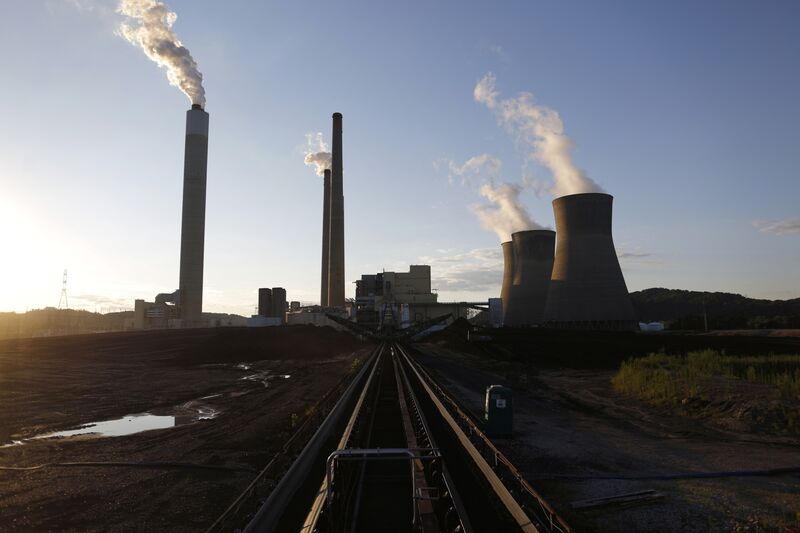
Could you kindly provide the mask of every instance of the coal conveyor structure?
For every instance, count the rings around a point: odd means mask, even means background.
[[[409,347],[386,341],[377,348],[351,379],[329,394],[319,406],[327,414],[304,430],[308,437],[301,450],[298,445],[285,447],[283,465],[278,455],[208,531],[332,533],[389,532],[427,533],[432,532],[571,532],[570,528],[524,479],[509,460],[487,438],[477,424],[414,358]],[[304,432],[302,426],[297,433],[299,441]]]

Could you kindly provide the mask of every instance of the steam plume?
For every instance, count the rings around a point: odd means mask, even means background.
[[[319,132],[315,135],[309,134],[306,135],[307,143],[307,147],[304,159],[304,163],[309,166],[314,165],[316,168],[316,174],[320,176],[324,176],[324,170],[331,168],[331,154],[329,146],[323,141],[323,133]]]
[[[178,16],[163,3],[156,0],[120,0],[118,11],[135,22],[133,26],[123,23],[119,27],[120,33],[131,43],[142,48],[146,55],[159,66],[165,68],[170,84],[176,86],[189,97],[191,103],[205,107],[205,91],[202,85],[202,76],[188,49],[183,46],[172,29]]]
[[[474,99],[494,112],[499,122],[514,136],[517,143],[530,149],[530,157],[550,170],[554,179],[554,184],[550,191],[557,197],[570,194],[604,191],[580,169],[575,166],[571,159],[571,152],[574,146],[573,141],[565,135],[562,121],[557,111],[535,103],[533,94],[527,92],[521,93],[515,98],[501,99],[495,87],[496,81],[494,74],[489,73],[474,87]]]
[[[504,183],[495,187],[492,183],[486,183],[480,187],[480,194],[489,201],[491,205],[475,205],[471,206],[472,211],[478,218],[484,228],[495,232],[502,242],[510,240],[512,232],[544,228],[532,220],[526,209],[518,199],[522,189],[519,185]]]

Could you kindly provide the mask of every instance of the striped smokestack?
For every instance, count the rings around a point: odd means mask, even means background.
[[[201,325],[202,315],[204,240],[209,115],[197,104],[193,104],[191,109],[187,111],[184,170],[179,291],[179,315],[185,326],[194,326]]]
[[[329,279],[330,257],[330,218],[331,196],[331,169],[324,169],[323,217],[322,240],[321,288],[320,305],[326,308],[329,304]]]
[[[329,286],[329,294],[328,305],[332,307],[345,307],[345,268],[344,237],[344,210],[343,187],[342,138],[342,113],[333,113],[332,149],[331,195],[330,212],[330,246],[329,255],[330,261],[328,282]]]

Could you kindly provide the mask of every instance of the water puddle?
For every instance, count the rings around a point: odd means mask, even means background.
[[[82,435],[94,435],[100,437],[106,437],[123,436],[156,429],[162,429],[176,426],[176,417],[168,415],[155,415],[147,413],[128,415],[117,419],[86,424],[74,429],[38,435],[27,440],[34,440],[70,437]]]
[[[149,413],[143,413],[127,415],[121,418],[109,420],[87,423],[71,429],[41,434],[22,440],[15,440],[8,444],[0,445],[0,448],[4,448],[22,445],[30,441],[59,438],[67,438],[83,436],[96,438],[125,436],[158,429],[164,429],[196,422],[200,420],[209,420],[214,418],[220,413],[216,409],[197,400],[193,400],[176,407],[172,415],[157,415]]]
[[[290,379],[292,375],[286,374],[282,374],[278,375],[272,374],[268,371],[260,372],[242,377],[241,380],[258,382],[262,383],[264,387],[268,387],[270,382],[276,379]]]

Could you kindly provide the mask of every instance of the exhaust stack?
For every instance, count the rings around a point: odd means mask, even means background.
[[[178,314],[185,326],[197,326],[202,324],[203,275],[207,164],[209,116],[198,103],[193,105],[186,115],[186,129],[182,218],[179,287],[180,293]]]
[[[329,289],[328,306],[344,308],[345,304],[345,273],[344,228],[343,170],[342,155],[342,113],[333,113],[331,190],[330,205],[330,229],[329,270],[328,277]]]
[[[509,302],[503,324],[510,326],[527,326],[542,323],[554,261],[555,232],[548,230],[528,230],[513,233],[511,242],[513,251],[513,280],[509,290]]]
[[[320,303],[322,307],[329,307],[329,279],[330,257],[330,226],[331,188],[331,169],[324,169],[323,219],[322,242],[321,288]]]
[[[552,327],[573,329],[636,330],[638,326],[634,310],[617,257],[612,236],[612,212],[613,196],[601,193],[584,193],[564,196],[554,200],[553,205],[558,238],[555,259],[545,312],[545,321]]]

